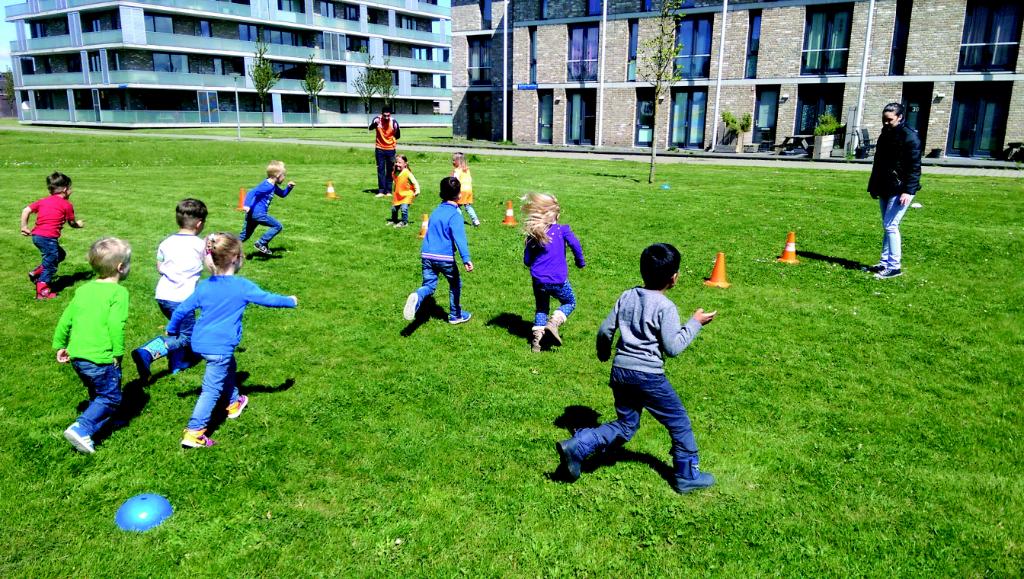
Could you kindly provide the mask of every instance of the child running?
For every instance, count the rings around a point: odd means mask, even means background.
[[[161,276],[156,286],[155,297],[158,307],[169,321],[175,309],[193,293],[202,273],[205,253],[205,242],[199,236],[205,225],[208,212],[206,205],[201,200],[189,198],[179,202],[176,208],[176,221],[180,231],[163,240],[157,249],[157,269]],[[168,357],[169,367],[173,374],[192,366],[196,361],[189,345],[195,322],[194,315],[184,318],[176,335],[155,338],[131,352],[139,375],[143,382],[148,382],[151,375],[151,365],[153,361],[162,357]]]
[[[64,432],[64,436],[78,451],[90,454],[95,452],[93,437],[109,420],[121,404],[121,362],[124,352],[124,329],[129,309],[129,292],[118,283],[127,277],[130,270],[131,248],[127,242],[111,237],[98,240],[91,247],[88,254],[89,262],[97,277],[76,290],[72,299],[60,318],[53,337],[52,345],[59,363],[70,363],[88,391],[90,400],[86,409]]]
[[[472,178],[464,153],[458,152],[452,155],[453,170],[452,176],[459,180],[461,190],[457,203],[460,214],[463,209],[467,212],[471,220],[472,226],[479,227],[480,222],[474,209],[473,204],[474,200]]]
[[[440,181],[440,196],[442,203],[430,214],[427,232],[421,247],[422,271],[422,286],[408,296],[403,311],[403,317],[409,321],[413,320],[425,298],[433,294],[436,289],[439,274],[444,276],[448,282],[450,291],[450,306],[448,320],[450,324],[460,324],[470,320],[472,314],[461,309],[461,280],[454,256],[457,249],[463,261],[466,271],[470,273],[474,269],[465,235],[464,223],[457,207],[460,188],[460,182],[455,177],[446,177]]]
[[[713,320],[717,312],[706,313],[699,307],[688,322],[681,328],[676,305],[664,295],[677,283],[681,258],[679,252],[670,244],[655,244],[642,251],[640,267],[644,285],[624,291],[598,330],[597,353],[599,360],[607,361],[611,355],[611,347],[616,328],[620,332],[612,367],[609,385],[612,390],[618,420],[596,427],[578,430],[572,438],[556,443],[556,449],[560,457],[560,471],[571,482],[580,476],[582,462],[588,455],[629,441],[637,431],[642,411],[646,409],[670,432],[675,476],[673,487],[679,494],[710,486],[716,481],[711,474],[699,472],[698,454],[689,417],[676,392],[665,376],[663,356],[675,357],[690,344],[702,327]]]
[[[242,243],[233,234],[215,233],[207,237],[205,265],[213,275],[197,285],[194,293],[175,309],[166,331],[172,335],[180,332],[183,323],[198,309],[202,312],[195,325],[191,348],[207,362],[200,395],[181,441],[182,447],[195,448],[212,446],[215,442],[205,435],[213,410],[223,395],[227,393],[227,417],[233,419],[239,417],[249,401],[247,396],[239,394],[236,381],[236,364],[234,352],[242,336],[242,317],[247,305],[252,303],[269,307],[292,308],[297,307],[297,297],[268,293],[252,282],[235,274],[243,265],[244,257]]]
[[[395,160],[393,183],[393,199],[390,219],[385,224],[399,228],[408,227],[408,213],[409,207],[420,192],[420,186],[412,173],[406,155],[398,155]],[[401,209],[401,221],[398,220],[398,213]]]
[[[530,270],[536,307],[531,345],[533,352],[540,352],[545,329],[559,346],[563,343],[558,330],[575,308],[576,301],[572,287],[568,280],[568,269],[566,259],[566,244],[572,250],[577,268],[585,267],[584,255],[580,243],[569,226],[557,223],[560,213],[560,207],[557,200],[552,194],[530,193],[523,197],[523,210],[526,215],[525,229],[527,233],[523,261]],[[559,308],[549,317],[551,296],[560,302]]]
[[[287,174],[283,161],[271,160],[266,169],[267,178],[247,193],[244,203],[246,213],[243,227],[239,235],[240,241],[244,242],[253,234],[257,226],[262,225],[270,227],[254,244],[255,249],[262,254],[270,256],[274,253],[269,247],[269,242],[283,230],[283,225],[276,219],[268,213],[270,205],[275,195],[282,198],[286,197],[291,192],[295,185],[294,181],[289,181],[285,189],[280,188]]]
[[[56,273],[58,264],[66,258],[66,252],[58,243],[64,223],[74,228],[84,227],[84,222],[76,219],[73,206],[68,200],[72,193],[72,181],[68,176],[58,172],[54,172],[46,178],[49,196],[38,200],[25,207],[21,214],[20,233],[25,236],[31,236],[34,244],[41,253],[41,264],[28,273],[28,279],[36,286],[36,300],[47,300],[55,298],[59,295],[51,290],[50,284]],[[28,225],[29,216],[33,213],[37,214],[35,225],[30,231]]]

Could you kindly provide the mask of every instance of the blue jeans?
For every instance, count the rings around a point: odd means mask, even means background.
[[[82,359],[73,359],[70,363],[88,390],[90,402],[87,408],[77,419],[79,432],[84,435],[91,436],[101,429],[118,408],[122,400],[121,385],[121,369],[113,364],[98,364]]]
[[[392,211],[391,220],[394,222],[398,222],[398,213],[400,209],[402,218],[402,223],[408,223],[408,214],[409,204],[402,204],[398,205],[392,205]]]
[[[32,240],[34,244],[39,250],[41,254],[41,263],[43,270],[38,279],[39,282],[49,283],[55,275],[58,264],[62,262],[66,258],[66,254],[64,250],[59,244],[58,238],[55,238],[33,235]]]
[[[169,349],[168,358],[170,370],[184,369],[194,365],[191,360],[195,357],[190,347],[191,336],[195,325],[195,313],[185,318],[180,322],[178,334],[171,336],[167,336],[163,339]],[[162,313],[169,320],[180,302],[175,302],[157,299],[157,303]]]
[[[453,261],[444,261],[422,258],[422,286],[415,291],[419,298],[418,304],[422,305],[424,299],[434,293],[439,279],[439,274],[444,276],[448,282],[450,290],[450,301],[449,318],[459,318],[462,314],[460,303],[461,287],[461,280],[457,264]]]
[[[630,440],[639,427],[641,413],[645,408],[663,425],[668,429],[672,442],[671,452],[676,475],[689,471],[690,466],[698,463],[698,453],[689,417],[676,392],[663,374],[655,374],[626,369],[613,366],[611,371],[610,386],[613,392],[618,419],[595,428],[578,430],[574,435],[580,459],[615,444],[620,445]]]
[[[458,205],[460,212],[464,209],[468,214],[472,223],[474,224],[479,222],[479,220],[472,204]]]
[[[236,362],[233,355],[211,355],[203,354],[202,356],[206,361],[206,368],[202,383],[200,395],[187,426],[191,430],[201,430],[207,427],[214,409],[225,393],[230,394],[226,406],[235,402],[239,396],[236,377]]]
[[[252,235],[257,226],[262,225],[269,227],[269,230],[262,235],[256,243],[265,247],[279,233],[283,230],[283,225],[273,217],[268,214],[263,215],[259,217],[254,217],[251,210],[246,215],[243,228],[239,235],[240,240],[244,242],[247,239]]]
[[[550,298],[554,296],[561,304],[559,308],[567,317],[575,310],[576,301],[571,284],[567,281],[561,284],[553,283],[543,283],[533,278],[533,290],[536,303],[534,325],[536,327],[542,327],[546,324],[550,308]]]
[[[884,232],[880,261],[880,265],[890,269],[900,269],[902,253],[901,235],[899,229],[899,224],[914,198],[906,205],[899,205],[899,195],[888,197],[881,197],[879,200],[882,218],[882,224]]]
[[[389,150],[375,149],[375,153],[377,169],[378,189],[378,193],[388,193],[392,192],[393,172],[396,154],[396,150]]]

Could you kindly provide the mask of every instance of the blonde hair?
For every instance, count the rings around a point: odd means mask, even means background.
[[[129,243],[121,239],[113,237],[107,237],[98,240],[91,245],[88,254],[88,260],[95,273],[102,278],[108,278],[118,274],[127,273],[120,270],[121,264],[130,264],[131,252],[131,247]]]
[[[560,212],[560,208],[557,198],[553,195],[542,193],[527,193],[521,200],[523,201],[522,210],[526,215],[525,230],[527,235],[542,245],[548,244],[551,240],[547,233],[550,226],[557,222]]]
[[[465,171],[469,171],[468,166],[466,160],[465,154],[461,152],[457,152],[453,154],[452,159],[453,164],[457,166],[460,170]]]
[[[240,262],[243,255],[243,246],[238,237],[231,233],[219,232],[208,235],[205,241],[206,251],[205,264],[215,275],[224,273],[236,264]]]
[[[285,173],[285,164],[281,161],[277,160],[273,160],[268,163],[266,170],[268,178],[275,178],[284,173]]]

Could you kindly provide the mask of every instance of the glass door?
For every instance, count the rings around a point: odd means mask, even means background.
[[[671,145],[680,148],[704,148],[704,131],[707,97],[707,91],[703,89],[684,89],[673,92],[672,99],[671,122]]]
[[[595,111],[596,95],[594,90],[580,90],[578,91],[567,91],[568,111],[566,138],[567,144],[580,145],[593,145],[596,125]]]
[[[553,91],[547,90],[545,91],[538,91],[538,143],[545,144],[551,144],[553,135]]]
[[[951,119],[947,153],[965,157],[998,157],[1002,152],[1004,133],[1007,119],[1010,83],[984,82],[986,83],[958,83],[955,90]]]
[[[759,151],[770,151],[775,142],[778,103],[779,95],[779,87],[759,87],[757,91],[756,100],[753,139]]]
[[[636,112],[635,135],[634,145],[638,147],[648,147],[652,145],[654,130],[654,98],[653,89],[637,89],[636,94]]]

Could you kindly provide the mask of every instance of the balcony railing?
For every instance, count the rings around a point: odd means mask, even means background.
[[[132,0],[137,3],[165,7],[170,7],[240,16],[251,16],[251,7],[247,5],[215,0]],[[68,7],[71,8],[109,2],[109,0],[67,0]]]
[[[446,89],[431,87],[423,87],[413,86],[409,95],[414,96],[445,97],[450,96],[451,92],[450,89]]]
[[[10,18],[33,13],[27,2],[20,4],[16,4],[5,6],[5,17]]]
[[[468,78],[470,86],[487,86],[491,85],[491,67],[468,67]]]
[[[146,84],[197,87],[224,88],[234,88],[237,81],[239,88],[244,88],[245,81],[243,78],[224,75],[203,74],[175,72],[139,71],[133,70],[109,71],[109,76],[111,84]]]
[[[435,33],[427,31],[407,29],[403,28],[396,28],[396,35],[406,38],[435,43],[444,44],[450,44],[451,40],[449,36],[442,34]]]
[[[353,32],[360,32],[360,25],[358,21],[325,17],[317,14],[314,18],[314,24],[324,28],[336,29]]]
[[[597,81],[598,62],[595,58],[591,60],[571,60],[567,62],[567,81]]]
[[[66,109],[37,109],[35,118],[38,120],[49,121],[61,121],[65,122],[70,121],[70,111]]]
[[[122,41],[122,30],[108,30],[106,31],[82,33],[83,45],[112,44],[120,44]]]
[[[425,60],[403,57],[397,57],[391,56],[389,62],[391,67],[425,69],[446,72],[451,72],[451,63],[429,60]]]
[[[78,85],[85,84],[82,71],[71,73],[35,74],[22,76],[22,86],[27,87],[33,87],[54,86],[75,84]]]
[[[59,36],[54,36],[26,39],[26,48],[30,51],[51,49],[60,48],[64,48],[73,46],[71,35],[61,35]]]
[[[253,53],[255,49],[255,44],[251,42],[232,39],[215,38],[165,33],[147,32],[147,46],[165,46],[248,53]],[[276,44],[268,44],[268,54],[272,55],[305,59],[312,53],[316,58],[320,56],[319,49],[314,47],[304,47]]]

